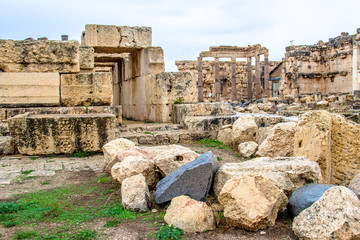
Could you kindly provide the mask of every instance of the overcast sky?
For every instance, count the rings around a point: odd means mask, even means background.
[[[22,40],[29,37],[36,38],[45,36],[53,40],[59,40],[61,34],[68,34],[70,39],[80,40],[81,33],[84,29],[86,24],[96,24],[136,26],[152,26],[153,40],[153,46],[161,46],[165,51],[166,71],[176,71],[175,60],[195,60],[200,52],[207,50],[209,46],[228,45],[245,46],[259,43],[270,50],[270,60],[281,60],[284,55],[284,48],[294,39],[294,45],[306,44],[310,45],[322,40],[326,41],[330,38],[338,36],[342,32],[356,33],[356,28],[360,28],[360,0],[253,0],[184,0],[180,1],[164,0],[78,0],[0,0],[1,5],[0,24],[0,38]]]

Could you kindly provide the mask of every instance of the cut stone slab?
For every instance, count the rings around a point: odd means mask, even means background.
[[[302,211],[309,207],[315,202],[330,188],[335,186],[337,185],[325,184],[308,184],[294,191],[289,199],[288,209],[291,216],[295,217],[299,215]]]
[[[192,199],[188,196],[180,196],[171,200],[171,204],[166,211],[164,218],[165,222],[170,226],[173,225],[187,232],[193,233],[196,232],[203,232],[209,230],[214,230],[215,226],[214,215],[212,209],[204,202],[197,201]]]
[[[288,201],[286,196],[281,189],[275,186],[272,182],[265,178],[257,175],[246,174],[239,177],[235,176],[226,182],[219,196],[219,202],[224,208],[224,215],[227,221],[230,225],[244,229],[248,231],[257,231],[260,229],[266,229],[267,227],[274,226],[277,216],[278,211],[285,207]]]
[[[145,178],[142,174],[138,174],[125,179],[122,183],[121,190],[122,206],[126,209],[133,210],[131,211],[145,212],[149,209],[150,197],[149,189],[146,182]]]
[[[14,154],[16,150],[16,146],[15,139],[13,137],[9,136],[0,136],[0,155]]]
[[[176,197],[183,195],[187,195],[191,198],[200,201],[204,201],[209,191],[212,184],[213,179],[219,167],[219,163],[217,159],[213,153],[210,151],[203,154],[193,161],[182,166],[177,170],[173,172],[158,182],[156,187],[156,191],[153,196],[156,203],[161,204],[169,201]]]
[[[196,159],[200,155],[188,148],[178,145],[167,145],[163,146],[147,147],[141,148],[153,154],[155,163],[161,174],[164,177],[168,175],[179,168],[179,167]]]
[[[262,157],[239,163],[226,163],[221,166],[216,175],[214,182],[214,192],[217,197],[226,181],[235,176],[240,176],[249,173],[260,175],[272,181],[278,188],[282,189],[287,196],[290,196],[292,192],[306,184],[311,183],[322,183],[322,178],[319,166],[316,162],[311,161],[305,157],[294,157],[274,158]]]
[[[292,228],[297,236],[301,239],[317,240],[318,239],[337,239],[341,240],[348,239],[360,239],[360,202],[356,195],[349,188],[336,186],[327,190],[318,201],[317,201],[308,208],[303,211],[294,219]]]

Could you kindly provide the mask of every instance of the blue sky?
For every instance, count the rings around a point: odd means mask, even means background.
[[[309,45],[314,44],[321,40],[326,41],[330,38],[337,36],[342,32],[356,33],[356,28],[360,28],[360,0],[304,0],[300,1],[278,0],[216,0],[185,0],[181,1],[163,0],[94,0],[80,1],[72,0],[0,0],[1,7],[0,22],[0,38],[21,40],[30,37],[36,38],[44,36],[54,40],[59,40],[62,34],[68,34],[70,39],[80,40],[81,33],[84,29],[86,24],[98,24],[136,26],[151,26],[153,33],[153,46],[159,46],[163,48],[165,53],[166,71],[176,71],[175,60],[195,60],[200,52],[207,50],[209,46],[226,45],[246,46],[259,43],[268,48],[270,52],[270,60],[280,60],[284,56],[285,48],[293,39],[295,45],[305,44]]]

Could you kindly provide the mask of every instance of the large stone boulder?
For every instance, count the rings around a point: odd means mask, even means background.
[[[277,187],[269,180],[261,176],[246,174],[242,176],[232,178],[226,182],[219,196],[219,201],[224,208],[224,215],[227,221],[230,225],[250,231],[256,231],[275,225],[278,211],[286,207],[287,202],[287,198],[283,191]]]
[[[257,143],[253,141],[249,141],[249,142],[240,143],[238,147],[239,152],[243,157],[248,158],[255,154],[256,151],[258,147],[258,145]]]
[[[135,147],[135,143],[127,139],[123,138],[118,138],[118,139],[111,141],[104,145],[102,149],[103,149],[104,157],[106,163],[110,163],[113,159],[114,160],[117,155],[120,151],[125,150],[130,148]]]
[[[221,166],[216,175],[214,182],[214,192],[217,197],[226,181],[235,176],[239,176],[250,173],[260,175],[272,181],[276,186],[284,191],[287,196],[290,196],[293,191],[309,183],[321,183],[322,179],[320,169],[317,163],[311,161],[304,157],[270,158],[266,157],[262,157],[239,163],[226,163]]]
[[[259,145],[261,145],[263,141],[267,138],[270,132],[272,127],[268,126],[269,127],[261,127],[257,130],[256,135],[256,143]]]
[[[109,173],[111,173],[111,169],[116,163],[121,162],[127,157],[129,156],[140,157],[148,159],[153,159],[153,155],[149,152],[145,150],[135,147],[127,148],[132,145],[129,145],[126,147],[125,148],[123,144],[123,150],[119,150],[117,156],[116,154],[115,158],[108,162],[107,163],[106,167],[105,165],[105,170]],[[113,154],[115,151],[114,149],[114,151]]]
[[[196,232],[201,232],[215,229],[215,224],[213,212],[211,208],[204,202],[197,201],[187,196],[180,196],[171,200],[171,203],[166,212],[164,219],[168,225],[173,225],[187,232],[193,233]]]
[[[322,197],[308,208],[303,211],[294,219],[292,228],[297,236],[301,239],[317,240],[318,239],[337,239],[341,240],[348,239],[360,239],[360,201],[353,192],[345,187],[337,187],[332,187],[325,192]]]
[[[325,184],[308,184],[294,191],[289,199],[288,209],[291,216],[295,217],[299,215],[303,210],[309,207],[315,202],[330,188],[335,186],[337,185]]]
[[[231,145],[232,143],[232,125],[225,125],[227,126],[223,126],[219,131],[217,135],[217,140],[218,140],[226,145]]]
[[[350,183],[348,187],[348,188],[352,190],[356,193],[359,198],[360,198],[360,173],[356,175]]]
[[[0,155],[14,154],[16,150],[16,146],[15,139],[13,137],[9,136],[0,136]]]
[[[200,155],[188,148],[178,145],[166,145],[164,146],[145,147],[141,149],[148,151],[153,154],[153,158],[155,162],[156,166],[159,170],[162,176],[164,177],[168,175],[179,168],[179,167],[196,159]]]
[[[262,157],[268,156],[269,157],[288,157],[293,155],[294,147],[294,137],[296,126],[296,122],[287,122],[283,123],[278,123],[269,131],[268,135],[264,141],[260,144],[256,155]]]
[[[232,142],[233,146],[238,146],[240,143],[250,141],[255,141],[256,135],[257,129],[258,131],[258,126],[255,121],[255,117],[249,114],[244,114],[239,117],[234,123],[232,129]]]
[[[122,184],[122,181],[129,177],[139,174],[141,174],[145,177],[147,185],[151,188],[154,188],[158,180],[158,177],[155,170],[155,162],[151,159],[147,158],[143,156],[135,156],[131,155],[126,157],[120,162],[115,163],[111,169],[111,174],[113,178],[120,184]]]
[[[150,196],[149,189],[146,182],[145,178],[142,174],[138,174],[130,177],[122,181],[121,192],[122,206],[126,209],[133,210],[131,211],[145,212],[147,211],[149,206],[150,200]]]
[[[313,112],[308,112],[301,116],[296,129],[294,145],[294,156],[306,156],[311,160],[319,163],[324,181],[326,183],[347,186],[358,172],[358,168],[353,166],[360,166],[360,151],[358,150],[360,147],[360,125],[350,121],[347,121],[343,116],[325,111],[311,111]]]
[[[217,159],[213,153],[210,151],[203,154],[193,161],[189,163],[183,165],[178,169],[159,181],[156,187],[156,191],[153,196],[156,203],[161,204],[169,201],[178,196],[187,195],[193,199],[200,201],[205,200],[213,181],[213,179],[219,167],[219,163]]]

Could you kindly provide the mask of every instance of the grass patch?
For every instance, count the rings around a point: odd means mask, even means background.
[[[47,185],[51,183],[48,181],[44,181],[39,183],[42,185]]]
[[[28,239],[38,236],[38,234],[36,232],[32,231],[20,231],[16,233],[14,237],[14,239]]]
[[[174,240],[181,239],[181,237],[183,234],[183,230],[173,226],[166,225],[164,226],[160,226],[159,230],[155,232],[155,238],[159,240]]]
[[[151,132],[146,131],[145,133],[144,131],[144,134],[148,134],[154,136],[155,134]]]
[[[88,157],[92,155],[94,155],[94,153],[89,151],[83,151],[79,150],[79,151],[72,154],[73,156],[73,157],[77,158],[81,158]]]
[[[108,228],[112,227],[116,227],[120,225],[121,221],[119,220],[109,220],[111,221],[107,221],[103,227]]]
[[[220,161],[223,159],[221,157],[217,157],[217,160]]]
[[[173,104],[183,104],[184,98],[182,97],[180,97],[176,99]]]
[[[216,139],[203,139],[196,142],[197,143],[203,145],[205,146],[203,147],[214,148],[228,150],[230,150],[230,147],[221,142]]]
[[[111,181],[112,179],[112,177],[110,175],[106,174],[104,175],[103,175],[97,178],[97,181],[101,183],[105,183]]]
[[[36,171],[34,170],[27,170],[25,171],[21,171],[21,174],[27,175],[30,174],[30,173]]]
[[[30,160],[36,160],[40,157],[30,157]]]

